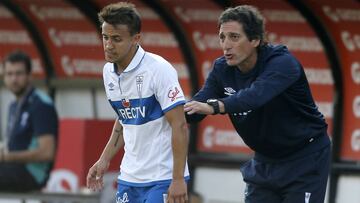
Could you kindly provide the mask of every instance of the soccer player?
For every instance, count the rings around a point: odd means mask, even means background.
[[[30,57],[25,53],[21,51],[14,51],[4,58],[3,64],[4,84],[14,94],[16,99],[10,106],[8,119],[7,132],[4,138],[6,147],[0,149],[0,191],[24,191],[39,190],[45,186],[52,168],[55,155],[58,130],[58,119],[56,111],[51,99],[47,95],[33,87],[31,80],[31,69],[32,69]]]
[[[232,8],[228,8],[219,16],[219,33],[220,43],[224,56],[216,59],[203,88],[184,106],[188,122],[198,122],[207,115],[218,114],[228,114],[235,129],[249,147],[255,151],[255,156],[241,167],[243,178],[247,185],[245,193],[245,203],[323,203],[329,171],[330,157],[330,142],[327,132],[327,125],[322,115],[315,104],[302,66],[286,47],[281,45],[274,46],[266,42],[264,38],[265,29],[263,17],[254,6],[243,5]]]
[[[120,174],[118,178],[118,190],[116,196],[117,202],[147,203],[174,202],[178,203],[187,202],[187,182],[189,175],[186,159],[188,143],[187,127],[183,107],[185,100],[183,92],[179,84],[176,70],[166,60],[159,56],[145,51],[139,44],[140,38],[141,22],[140,17],[133,4],[121,2],[115,4],[111,4],[103,8],[98,15],[102,30],[102,34],[106,63],[103,70],[103,78],[107,97],[112,107],[118,116],[114,124],[111,136],[99,159],[89,170],[87,178],[87,186],[94,190],[101,189],[103,182],[103,174],[107,170],[110,161],[120,148],[124,147],[125,153],[120,168]]]

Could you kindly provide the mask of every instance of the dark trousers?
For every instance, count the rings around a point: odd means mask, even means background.
[[[244,180],[246,182],[245,203],[323,203],[325,195],[330,166],[330,161],[331,147],[328,146],[310,155],[293,160],[278,162],[265,163],[258,160],[253,159],[245,163],[241,168]]]
[[[23,164],[5,163],[0,163],[0,191],[3,192],[22,192],[36,190],[40,190],[43,186],[39,184],[36,181],[28,171]]]

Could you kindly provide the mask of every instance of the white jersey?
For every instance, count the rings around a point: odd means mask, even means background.
[[[146,52],[139,46],[138,50],[130,63],[123,72],[119,75],[116,70],[116,65],[112,63],[105,63],[103,71],[104,84],[107,97],[111,105],[118,115],[119,121],[123,127],[123,133],[125,144],[124,149],[125,153],[120,168],[119,181],[124,184],[140,186],[146,186],[150,184],[154,184],[158,181],[171,180],[172,176],[173,160],[171,143],[172,129],[164,115],[168,111],[177,106],[185,103],[185,98],[182,90],[179,84],[176,70],[166,60],[159,56],[151,53]],[[186,163],[184,177],[189,177],[188,167]]]

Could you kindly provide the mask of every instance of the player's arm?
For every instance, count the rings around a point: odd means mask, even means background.
[[[165,116],[172,128],[172,139],[173,165],[173,173],[172,182],[169,188],[168,195],[168,202],[184,202],[188,200],[187,191],[187,187],[186,183],[184,179],[184,173],[188,148],[188,143],[189,137],[188,139],[187,127],[183,107],[181,104],[171,110],[165,113]]]
[[[121,125],[117,119],[116,119],[114,123],[111,135],[108,142],[105,147],[100,157],[100,159],[102,159],[106,161],[111,161],[111,160],[119,150],[120,148],[124,146],[123,131],[122,125]]]
[[[110,164],[110,161],[124,144],[123,134],[123,130],[122,126],[116,118],[114,125],[113,126],[113,127],[111,135],[100,157],[96,163],[90,168],[88,173],[87,176],[87,187],[95,191],[101,189],[103,186],[103,176]]]
[[[41,162],[50,161],[54,159],[55,153],[55,139],[54,135],[50,134],[45,134],[37,137],[38,141],[38,147],[34,149],[25,150],[19,151],[4,152],[3,156],[0,156],[1,157],[3,157],[3,162],[16,162],[20,163],[37,162]]]

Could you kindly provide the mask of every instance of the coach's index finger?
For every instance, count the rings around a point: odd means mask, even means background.
[[[187,102],[184,106],[184,111],[189,114],[195,113],[191,111],[195,110],[194,109],[194,105],[197,104],[193,101],[189,101],[191,102]]]

